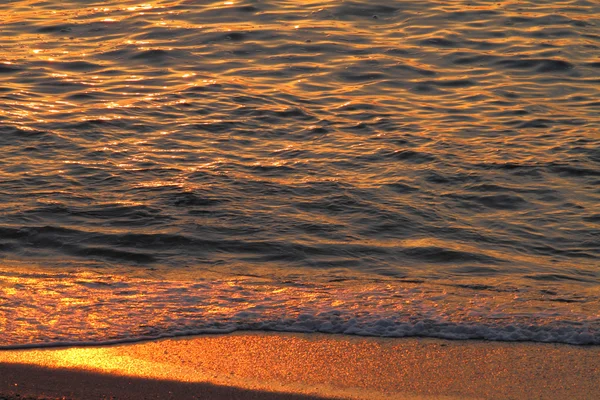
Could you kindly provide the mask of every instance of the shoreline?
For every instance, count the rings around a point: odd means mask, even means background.
[[[318,399],[322,398],[375,399],[391,398],[404,399],[447,399],[470,398],[497,399],[515,398],[584,399],[600,397],[600,346],[580,346],[526,342],[457,341],[422,338],[381,338],[319,334],[254,332],[238,332],[230,334],[182,337],[132,343],[100,346],[0,350],[0,398],[133,399],[165,398],[190,399],[200,398],[223,399]]]

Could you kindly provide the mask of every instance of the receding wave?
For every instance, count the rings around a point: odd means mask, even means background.
[[[401,337],[414,336],[453,339],[483,339],[488,340],[553,342],[575,344],[600,344],[600,322],[595,315],[594,307],[599,300],[595,291],[560,292],[551,290],[525,289],[503,285],[494,286],[477,284],[466,285],[415,283],[390,280],[370,281],[336,279],[334,275],[325,279],[279,281],[255,277],[185,281],[126,279],[118,276],[89,273],[71,273],[58,276],[38,273],[14,274],[3,272],[0,276],[3,290],[14,293],[9,297],[2,297],[4,310],[9,309],[18,317],[5,320],[0,338],[2,348],[126,342],[153,338],[208,333],[224,333],[241,330],[332,333],[364,336]]]

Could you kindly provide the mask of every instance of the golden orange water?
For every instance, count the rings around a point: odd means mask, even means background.
[[[421,336],[599,343],[600,176],[599,7],[591,2],[454,1],[396,2],[332,1],[237,1],[212,3],[188,1],[61,3],[14,0],[0,6],[3,19],[0,28],[0,255],[0,346],[106,342],[237,329],[317,331],[376,336]]]

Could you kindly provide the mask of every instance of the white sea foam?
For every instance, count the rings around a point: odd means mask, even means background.
[[[599,300],[590,293],[578,292],[576,302],[567,292],[559,296],[538,291],[505,287],[468,287],[445,284],[416,283],[393,281],[373,281],[334,283],[281,282],[237,277],[229,279],[197,281],[158,281],[79,273],[71,275],[1,274],[0,338],[1,348],[18,347],[113,343],[173,336],[253,330],[299,332],[315,332],[387,337],[419,336],[452,339],[484,339],[489,340],[555,342],[575,344],[600,344],[600,319],[595,305]]]

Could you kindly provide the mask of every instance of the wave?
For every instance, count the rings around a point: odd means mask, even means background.
[[[431,337],[449,339],[482,339],[486,340],[552,342],[585,345],[600,345],[600,322],[594,306],[598,301],[597,292],[580,287],[571,291],[553,285],[550,278],[546,289],[534,289],[503,284],[459,284],[391,279],[369,280],[334,274],[316,280],[276,279],[257,276],[231,276],[226,279],[200,279],[189,281],[143,279],[86,272],[59,273],[54,275],[40,272],[18,273],[7,271],[0,274],[2,289],[0,348],[115,343],[175,336],[209,333],[225,333],[242,330],[333,333],[338,334],[385,337]]]
[[[14,0],[0,4],[3,37],[0,49],[0,253],[3,265],[37,263],[40,271],[29,274],[22,268],[0,274],[0,345],[13,346],[114,342],[185,334],[253,329],[391,336],[428,336],[458,339],[529,340],[598,345],[598,296],[600,248],[600,113],[597,45],[600,8],[588,1],[491,3],[473,2],[404,1],[390,6],[361,0],[204,2],[161,0],[141,5],[132,0],[104,1],[102,7],[75,2],[29,4],[32,0]]]

